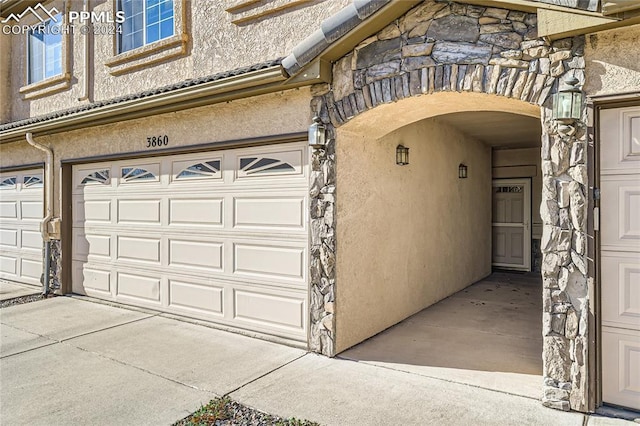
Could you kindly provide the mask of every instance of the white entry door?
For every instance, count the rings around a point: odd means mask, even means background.
[[[492,245],[493,249],[492,264],[500,268],[530,271],[531,259],[531,229],[530,225],[531,219],[531,185],[529,179],[499,179],[493,181],[492,210]]]
[[[307,335],[308,259],[307,195],[308,185],[307,149],[305,143],[289,144],[87,164],[74,166],[73,199],[73,292],[206,320],[223,325],[304,343]]]
[[[604,402],[640,410],[640,107],[605,109],[600,112],[600,186],[601,192],[600,231],[601,307],[602,392]]]
[[[43,215],[43,169],[36,169],[13,172],[0,173],[0,279],[10,280],[33,285],[41,285],[40,280],[42,272],[43,242],[39,228]]]

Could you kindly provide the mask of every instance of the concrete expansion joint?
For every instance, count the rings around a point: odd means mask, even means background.
[[[259,376],[246,382],[232,390],[224,394],[223,397],[229,396],[234,393],[247,386],[279,370],[286,366],[295,362],[312,353],[313,352],[307,352],[279,366],[274,368]]]
[[[151,318],[156,316],[159,314],[155,314],[114,325],[96,330],[62,339],[54,339],[49,336],[41,334],[22,328],[0,322],[3,327],[8,327],[27,333],[49,340],[51,343],[45,345],[0,357],[2,359],[26,353],[57,344],[67,343],[68,341],[89,335],[119,327]]]
[[[62,341],[61,344],[65,344],[71,347],[96,356],[100,358],[108,360],[124,366],[132,368],[159,378],[165,380],[169,381],[182,386],[199,391],[208,392],[215,396],[219,396],[214,392],[208,389],[203,389],[196,386],[173,379],[154,372],[150,370],[113,358],[94,351],[89,350],[72,344],[67,341]]]

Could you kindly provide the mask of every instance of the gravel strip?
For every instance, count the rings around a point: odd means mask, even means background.
[[[46,297],[40,293],[35,295],[23,296],[5,300],[0,302],[0,309],[11,306],[29,303],[45,299]],[[48,297],[53,297],[53,295],[49,295]]]
[[[227,397],[215,399],[189,416],[175,423],[173,426],[193,426],[197,425],[218,426],[319,426],[318,423],[292,418],[286,419],[276,416],[264,413],[236,402]]]

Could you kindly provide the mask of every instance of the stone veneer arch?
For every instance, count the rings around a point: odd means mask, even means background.
[[[384,130],[385,120],[359,120],[360,115],[378,114],[383,118],[385,109],[403,108],[406,124],[435,115],[481,107],[485,110],[515,109],[526,115],[540,116],[543,131],[541,152],[543,181],[541,212],[543,223],[542,249],[543,253],[543,404],[557,409],[586,411],[593,410],[591,382],[588,365],[593,357],[590,342],[594,321],[588,290],[594,285],[587,268],[587,212],[589,179],[587,169],[587,139],[593,143],[586,127],[587,109],[583,108],[583,119],[570,132],[558,133],[558,124],[551,121],[551,96],[564,78],[574,76],[584,85],[584,36],[548,42],[537,37],[536,15],[518,11],[430,0],[422,3],[372,37],[365,40],[333,65],[333,83],[314,86],[311,109],[328,127],[329,141],[326,148],[313,150],[310,193],[311,241],[310,349],[331,356],[335,355],[335,310],[341,307],[335,304],[335,292],[340,290],[335,275],[335,199],[340,193],[335,184],[335,156],[336,128],[343,126],[350,131],[371,131],[371,136],[382,135],[405,124],[393,124],[388,132]],[[441,101],[436,113],[424,109]],[[502,100],[484,109],[487,100]],[[467,100],[456,107],[455,98]]]

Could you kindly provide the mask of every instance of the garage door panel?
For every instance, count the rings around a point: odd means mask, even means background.
[[[111,273],[108,271],[87,268],[82,269],[84,287],[90,289],[102,292],[107,294],[111,294]]]
[[[160,289],[161,281],[159,277],[145,276],[141,275],[118,272],[116,276],[116,295],[139,301],[143,303],[150,302],[160,302]]]
[[[224,200],[219,198],[202,198],[200,199],[173,199],[169,200],[169,224],[181,226],[200,226],[204,225],[215,226],[223,226],[223,216]]]
[[[90,256],[106,259],[108,260],[111,255],[111,239],[110,235],[103,235],[88,233],[84,233],[78,230],[74,230],[73,244],[74,250],[74,258],[80,258],[85,259]]]
[[[43,203],[40,201],[23,201],[20,203],[21,215],[21,220],[41,220],[43,216]]]
[[[601,259],[602,275],[607,281],[605,287],[608,293],[602,304],[602,325],[616,326],[640,330],[640,258],[626,253],[607,253]]]
[[[159,238],[142,238],[126,236],[117,236],[117,259],[121,260],[160,263],[160,248],[161,242]]]
[[[620,170],[636,170],[640,169],[640,108],[636,107],[604,110],[600,112],[602,132],[608,139],[608,150],[601,150],[601,173],[606,174],[611,173],[616,173]]]
[[[304,278],[303,274],[305,249],[301,247],[295,247],[273,246],[253,244],[234,244],[234,273],[253,274],[271,276],[282,278],[291,278],[303,280]]]
[[[222,287],[208,285],[182,280],[177,280],[169,279],[169,306],[198,312],[204,314],[208,314],[223,315],[223,303],[224,291]]]
[[[23,277],[32,279],[39,280],[43,271],[42,268],[42,262],[40,261],[22,258],[20,261],[20,273]]]
[[[18,217],[17,210],[18,212],[17,205],[17,201],[0,201],[0,218],[13,219],[17,219]]]
[[[294,230],[300,230],[304,229],[305,217],[305,197],[296,197],[244,198],[234,197],[234,227],[254,227],[282,229],[287,228]]]
[[[161,209],[161,199],[139,200],[134,199],[130,200],[125,200],[121,199],[117,201],[118,210],[117,221],[118,224],[125,224],[132,223],[150,225],[160,225]]]
[[[18,273],[17,265],[18,265],[16,257],[6,255],[2,255],[0,258],[0,272],[2,272],[14,276]]]
[[[88,266],[84,261],[72,261],[73,275],[73,292],[78,294],[94,296],[102,298],[112,299],[112,275],[109,269],[111,265],[102,265]]]
[[[607,328],[603,334],[603,350],[602,359],[603,365],[610,376],[603,377],[603,392],[608,396],[607,402],[629,407],[636,407],[640,398],[640,336],[632,333]]]
[[[603,178],[601,182],[602,204],[602,210],[603,216],[601,221],[602,235],[602,245],[612,249],[623,247],[640,249],[640,215],[631,213],[640,211],[640,184],[635,177],[626,175],[614,176],[609,175]]]
[[[18,230],[12,229],[0,229],[0,245],[2,246],[16,248],[18,247]]]
[[[21,230],[21,247],[25,249],[36,250],[40,251],[43,248],[42,237],[41,233],[37,231],[27,230]]]
[[[216,271],[222,271],[223,267],[223,243],[184,240],[174,239],[169,239],[169,265],[173,266],[193,268],[193,267]]]
[[[249,292],[237,289],[234,293],[234,318],[244,321],[254,322],[270,328],[277,327],[290,328],[300,330],[304,330],[304,308],[305,304],[303,300],[266,294]]]
[[[77,199],[74,205],[74,214],[75,218],[74,223],[78,225],[86,223],[111,223],[111,200],[89,200]]]

